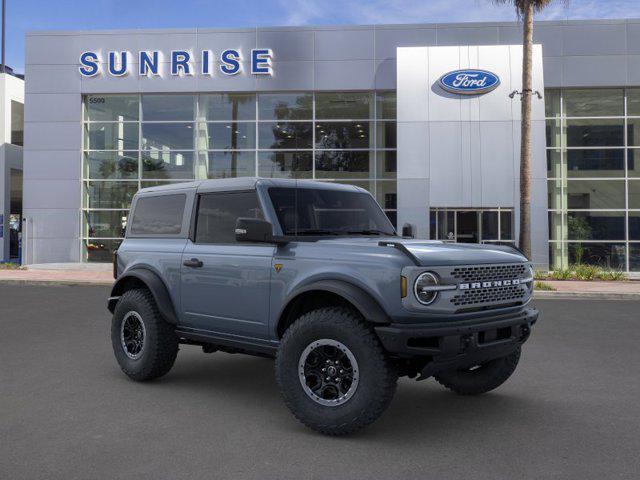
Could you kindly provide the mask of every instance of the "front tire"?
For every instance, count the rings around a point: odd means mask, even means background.
[[[463,395],[478,395],[488,392],[497,388],[505,382],[514,372],[518,364],[521,353],[521,349],[519,346],[515,351],[506,356],[495,359],[481,365],[470,368],[441,372],[433,376],[440,384],[456,393]]]
[[[323,308],[307,313],[296,320],[283,336],[276,360],[276,378],[286,405],[300,422],[321,433],[329,435],[343,435],[352,433],[374,422],[390,404],[396,389],[397,373],[387,358],[374,332],[355,312],[344,308]]]
[[[125,292],[118,301],[113,314],[111,332],[112,345],[117,362],[124,373],[133,380],[140,381],[146,381],[161,377],[170,371],[175,361],[178,350],[178,339],[172,327],[161,317],[151,293],[145,289],[133,289]]]

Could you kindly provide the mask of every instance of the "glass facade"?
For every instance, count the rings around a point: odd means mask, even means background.
[[[395,91],[372,92],[292,92],[272,93],[138,94],[90,95],[84,96],[83,129],[83,165],[82,246],[84,259],[90,261],[110,261],[111,253],[117,246],[126,226],[132,197],[139,188],[197,179],[251,176],[310,179],[354,184],[371,191],[395,225],[396,221],[396,106]]]
[[[583,263],[595,264],[601,267],[629,271],[640,271],[640,187],[639,168],[635,162],[640,160],[640,151],[636,148],[640,143],[640,89],[577,89],[547,90],[546,97],[547,161],[550,250],[550,269],[567,268],[572,264]]]

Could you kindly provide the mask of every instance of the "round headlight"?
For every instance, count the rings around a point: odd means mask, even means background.
[[[421,304],[426,305],[433,303],[436,298],[438,293],[436,289],[432,288],[438,285],[438,280],[436,276],[429,272],[427,272],[420,275],[416,280],[414,286],[414,293],[417,299]]]

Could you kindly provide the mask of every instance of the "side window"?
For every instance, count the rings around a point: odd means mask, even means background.
[[[182,227],[186,198],[186,194],[173,194],[169,195],[149,196],[138,198],[131,222],[130,229],[130,233],[137,235],[175,235],[180,234]]]
[[[263,219],[263,214],[255,191],[250,192],[220,193],[204,194],[200,196],[197,217],[195,241],[199,243],[211,244],[216,243],[235,243],[235,228],[237,219],[241,217],[258,218]]]

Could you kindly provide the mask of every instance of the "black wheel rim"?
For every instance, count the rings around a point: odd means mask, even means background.
[[[138,359],[143,354],[144,344],[146,337],[146,331],[142,319],[138,313],[131,311],[125,315],[121,324],[121,344],[124,351],[127,356],[132,359]]]
[[[331,339],[322,339],[313,342],[305,348],[300,358],[298,367],[300,381],[305,392],[313,401],[324,406],[335,406],[343,404],[351,398],[357,389],[359,378],[358,364],[352,352],[342,343]]]

